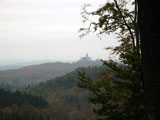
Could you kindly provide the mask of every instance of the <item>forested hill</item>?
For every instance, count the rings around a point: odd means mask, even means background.
[[[49,104],[48,113],[50,113],[50,118],[55,118],[55,120],[95,120],[96,118],[95,114],[92,111],[93,105],[89,104],[88,101],[88,96],[92,95],[87,91],[77,87],[78,77],[79,77],[77,71],[72,71],[74,72],[67,73],[66,75],[59,77],[55,78],[44,83],[40,83],[40,84],[34,87],[30,88],[26,88],[24,91],[30,94],[37,95],[41,95]],[[91,76],[92,79],[97,79],[97,76],[99,72],[100,72],[107,68],[105,67],[102,66],[98,67],[92,67],[82,68],[78,68],[78,70],[85,71],[87,75]]]
[[[43,115],[44,108],[45,110],[48,106],[48,104],[42,97],[34,96],[19,92],[18,91],[14,92],[7,91],[0,89],[0,120],[46,120],[48,116],[44,114]]]
[[[25,67],[19,69],[9,70],[0,70],[0,88],[7,88],[11,89],[15,87],[16,88],[29,86],[27,85],[35,85],[41,82],[44,82],[48,80],[56,77],[59,76],[65,75],[65,74],[70,72],[74,70],[79,67],[95,66],[99,66],[103,64],[102,63],[100,60],[93,61],[88,59],[85,58],[87,57],[83,57],[82,59],[76,62],[72,63],[61,63],[63,62],[48,63],[36,65],[33,65]]]

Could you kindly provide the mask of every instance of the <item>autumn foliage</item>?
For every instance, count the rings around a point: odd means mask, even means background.
[[[124,0],[120,1],[116,0],[112,0],[105,3],[102,7],[95,11],[89,12],[87,10],[88,5],[85,5],[83,9],[82,15],[84,22],[88,24],[88,27],[80,28],[81,36],[82,37],[94,31],[99,37],[102,34],[114,34],[117,38],[119,45],[114,47],[107,47],[106,49],[112,51],[112,54],[118,55],[118,62],[112,59],[108,60],[102,60],[105,66],[109,68],[98,74],[99,79],[93,80],[87,75],[83,71],[79,71],[80,80],[78,84],[79,87],[89,90],[93,96],[89,97],[89,101],[98,106],[93,110],[98,116],[102,116],[101,120],[102,119],[113,120],[142,120],[144,115],[144,93],[142,77],[141,64],[141,53],[140,44],[141,46],[140,40],[138,24],[137,13],[138,12],[137,7],[137,1],[126,1]],[[98,20],[94,21],[95,20],[90,20],[90,16],[95,17],[93,16],[98,16]]]

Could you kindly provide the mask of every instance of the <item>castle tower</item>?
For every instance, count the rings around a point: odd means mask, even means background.
[[[81,57],[80,61],[81,60],[86,61],[90,61],[91,59],[88,55],[87,53],[85,57]]]

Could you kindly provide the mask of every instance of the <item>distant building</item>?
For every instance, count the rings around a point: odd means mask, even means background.
[[[87,53],[85,57],[81,57],[81,59],[79,60],[84,61],[90,61],[91,59],[92,58],[88,56],[88,55]]]

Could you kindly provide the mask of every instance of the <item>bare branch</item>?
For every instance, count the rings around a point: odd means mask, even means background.
[[[132,42],[134,50],[135,50],[135,41],[133,33],[130,27],[127,23],[124,16],[123,15],[121,9],[120,9],[118,4],[117,1],[118,0],[114,0],[116,7],[120,13],[124,22],[124,23],[128,29],[132,39]]]

